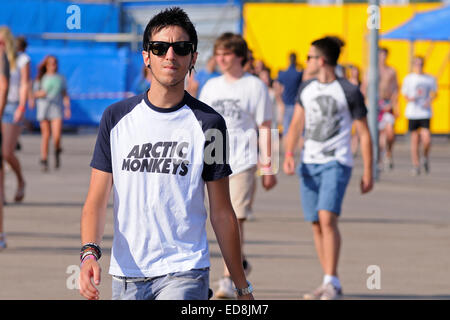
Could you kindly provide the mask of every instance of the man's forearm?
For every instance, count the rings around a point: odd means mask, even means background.
[[[271,144],[272,143],[271,138],[271,122],[269,121],[270,122],[265,122],[264,125],[260,126],[259,131],[259,143],[260,155],[258,160],[259,160],[260,165],[266,167],[270,167],[272,163],[271,152],[272,149]]]
[[[363,160],[364,174],[367,174],[372,175],[373,157],[372,143],[370,133],[368,130],[364,130],[360,135],[360,141],[362,156]]]
[[[81,238],[82,244],[93,242],[99,245],[102,239],[104,230],[106,213],[106,209],[96,209],[96,210],[85,207],[82,212],[81,223]]]
[[[236,218],[234,212],[211,215],[211,224],[213,228],[226,265],[237,288],[243,288],[247,287],[247,284],[242,264],[242,256],[240,244],[239,226]]]

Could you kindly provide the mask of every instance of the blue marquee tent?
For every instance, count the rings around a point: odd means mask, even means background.
[[[450,41],[450,5],[448,5],[438,9],[430,11],[418,13],[411,19],[402,25],[381,36],[381,38],[386,39],[408,40],[411,41],[421,40],[444,41]]]

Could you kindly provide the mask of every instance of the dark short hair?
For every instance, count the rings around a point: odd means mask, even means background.
[[[153,34],[160,31],[165,28],[171,26],[178,26],[185,30],[194,46],[194,52],[197,52],[198,38],[197,33],[193,24],[186,13],[181,8],[177,7],[173,7],[164,10],[160,12],[151,19],[147,25],[143,37],[143,50],[147,51],[148,49],[149,43]]]
[[[413,62],[415,60],[420,60],[422,63],[423,66],[425,62],[425,58],[423,56],[419,55],[415,55],[413,58]]]
[[[295,52],[291,52],[289,56],[290,65],[291,64],[296,64],[297,58],[297,56]]]
[[[342,41],[338,41],[337,37],[325,37],[320,39],[313,41],[311,45],[315,47],[323,56],[325,59],[326,63],[332,66],[336,66],[341,50],[342,45],[343,45]]]
[[[247,63],[249,50],[246,42],[242,36],[238,34],[235,34],[230,32],[226,32],[217,38],[214,45],[214,55],[217,49],[222,48],[230,50],[237,56],[243,58],[241,65],[243,66]]]
[[[388,54],[388,49],[385,47],[379,47],[378,51],[380,52],[384,52],[387,56]]]
[[[19,36],[15,38],[16,44],[16,50],[21,51],[25,51],[27,47],[27,42],[25,37],[23,36]]]

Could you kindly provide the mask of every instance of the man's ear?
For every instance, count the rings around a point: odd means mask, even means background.
[[[146,65],[148,68],[150,64],[150,58],[148,52],[144,51],[142,51],[142,54],[144,65]]]
[[[191,59],[189,69],[190,70],[194,68],[198,55],[198,52],[194,52],[191,56]]]

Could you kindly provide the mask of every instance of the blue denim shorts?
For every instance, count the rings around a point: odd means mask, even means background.
[[[300,180],[300,186],[301,202],[305,221],[314,222],[319,221],[318,214],[319,210],[326,210],[334,213],[339,216],[341,212],[342,204],[345,192],[351,177],[352,168],[348,166],[343,165],[336,161],[332,161],[325,164],[309,164],[301,163],[297,170]]]
[[[5,107],[4,110],[2,120],[3,123],[9,123],[13,124],[14,122],[14,114],[18,106],[18,103],[14,103],[8,102]],[[21,124],[21,122],[19,123],[15,123],[17,124]]]
[[[200,269],[194,269],[187,271],[171,273],[163,276],[148,278],[140,278],[113,276],[112,287],[112,299],[115,300],[208,300],[209,286],[209,268],[204,268]]]

